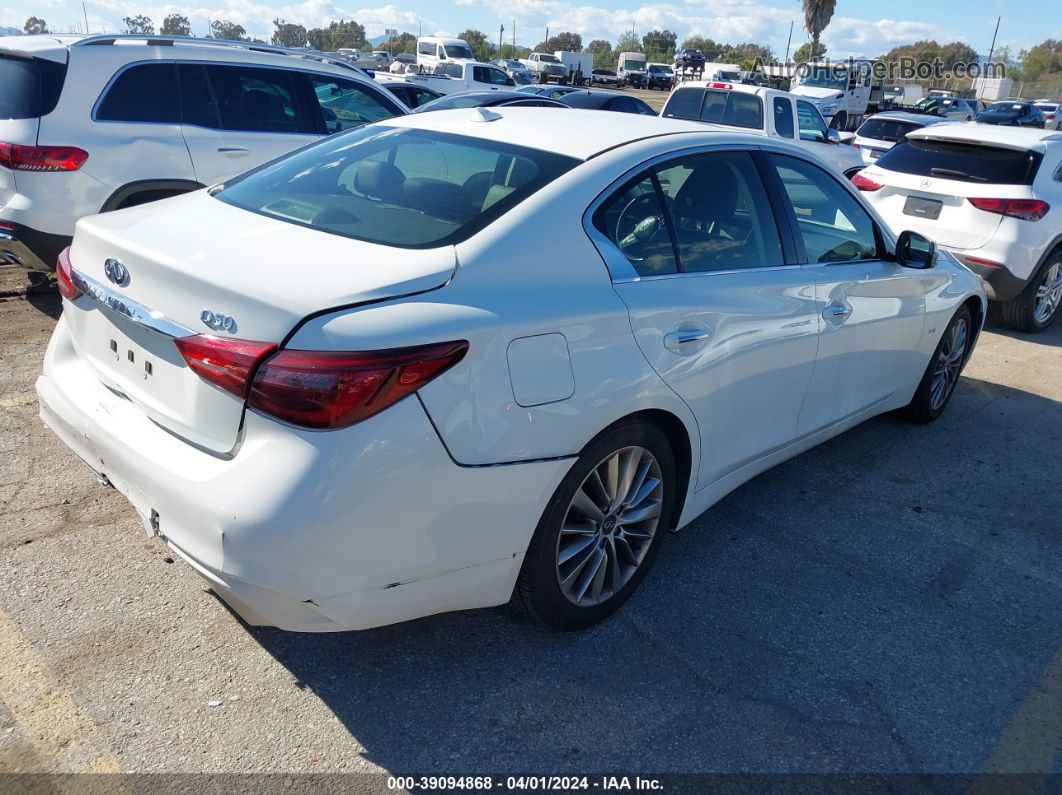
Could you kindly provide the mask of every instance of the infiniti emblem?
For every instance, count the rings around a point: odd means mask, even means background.
[[[110,258],[105,261],[104,270],[105,274],[109,281],[118,286],[126,286],[129,281],[129,272],[125,265],[117,259]]]
[[[210,328],[216,331],[236,332],[236,320],[231,316],[226,315],[214,312],[205,308],[200,314],[200,318],[203,323]]]

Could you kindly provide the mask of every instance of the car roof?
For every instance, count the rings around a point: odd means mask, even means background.
[[[886,112],[877,113],[867,117],[866,121],[877,118],[884,118],[925,126],[950,121],[942,117],[898,111],[884,111]]]
[[[491,110],[492,121],[485,121],[479,108],[445,110],[395,117],[379,123],[383,126],[424,129],[502,142],[533,149],[547,149],[558,154],[584,160],[607,150],[643,139],[678,133],[706,133],[749,141],[751,145],[762,145],[762,138],[726,130],[709,131],[704,124],[637,114],[610,113],[609,124],[602,124],[600,111],[574,109],[569,112],[557,113],[552,108],[501,107]],[[549,129],[548,141],[542,134],[544,129]]]
[[[928,126],[908,133],[908,138],[914,138],[982,143],[1016,149],[1022,149],[1044,153],[1049,146],[1062,145],[1062,133],[1052,130],[1024,127],[1004,127],[973,122],[963,122]]]
[[[631,96],[620,92],[600,90],[577,90],[579,91],[565,93],[559,100],[576,108],[590,109],[603,107],[607,102],[617,97]],[[637,96],[632,98],[638,100]]]

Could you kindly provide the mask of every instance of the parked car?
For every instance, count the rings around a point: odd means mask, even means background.
[[[607,69],[593,69],[591,77],[592,86],[597,84],[613,86],[622,86],[624,82],[621,78],[619,78],[615,71]]]
[[[915,108],[919,111],[948,119],[964,121],[974,120],[978,115],[979,111],[975,102],[954,96],[941,96],[932,94],[916,103]]]
[[[646,76],[646,57],[643,53],[634,51],[619,52],[617,59],[616,72],[625,85],[636,87],[644,87]]]
[[[445,96],[418,107],[412,112],[417,113],[461,108],[514,106],[519,107],[550,107],[567,109],[568,106],[557,100],[516,91],[472,91]]]
[[[507,59],[499,58],[492,62],[492,64],[501,68],[505,71],[508,76],[512,78],[517,85],[530,85],[535,83],[535,77],[522,62],[516,59]]]
[[[567,67],[553,54],[532,52],[527,59],[522,59],[523,64],[539,83],[545,83],[550,81],[559,82],[567,79],[568,75]]]
[[[1041,332],[1057,317],[1062,300],[1062,225],[1057,218],[1062,202],[1062,142],[1053,131],[990,126],[977,123],[934,125],[908,134],[904,141],[887,151],[853,181],[893,229],[912,229],[930,238],[984,279],[988,296],[999,304],[1001,318],[1008,326],[1026,332]]]
[[[942,123],[945,119],[934,116],[897,111],[888,111],[869,117],[856,131],[851,144],[860,151],[864,164],[870,164],[882,154],[904,138],[907,133],[933,124]]]
[[[700,50],[693,48],[683,48],[676,53],[674,60],[675,71],[680,71],[691,70],[695,72],[702,71],[706,62],[706,58]]]
[[[823,159],[841,173],[850,177],[859,171],[864,165],[860,152],[852,146],[840,142],[840,133],[830,129],[814,104],[804,98],[779,90],[752,85],[724,83],[712,80],[681,82],[670,95],[661,112],[662,117],[682,119],[735,128],[745,132],[794,141]]]
[[[404,106],[344,59],[306,51],[183,37],[106,35],[83,37],[41,35],[0,38],[0,226],[3,230],[5,258],[33,269],[51,269],[60,250],[69,245],[77,218],[151,201],[213,185],[325,135],[409,112]]]
[[[586,89],[574,86],[549,84],[534,84],[536,85],[523,86],[517,89],[518,92],[523,93],[542,96],[554,99],[558,99],[572,93],[586,92]]]
[[[597,90],[580,90],[563,96],[559,100],[571,107],[587,110],[601,110],[655,116],[656,112],[644,101],[635,97],[611,91]]]
[[[1034,103],[1037,107],[1044,115],[1045,129],[1062,130],[1062,109],[1058,102],[1043,100],[1039,100]]]
[[[916,234],[893,235],[850,185],[795,144],[649,116],[617,115],[607,124],[584,112],[502,107],[488,121],[478,110],[409,115],[323,141],[211,190],[83,220],[58,270],[64,305],[36,385],[42,419],[104,480],[128,497],[149,531],[186,559],[247,622],[310,631],[366,628],[440,612],[513,602],[548,625],[568,629],[588,626],[618,609],[643,580],[670,528],[681,527],[753,476],[882,412],[899,409],[919,423],[943,413],[981,327],[985,301],[978,278]]]
[[[675,83],[675,75],[670,65],[659,63],[650,63],[647,65],[646,88],[651,89],[660,89],[666,91],[671,90]]]
[[[411,83],[407,81],[389,80],[385,82],[381,81],[383,87],[402,101],[405,106],[411,109],[416,109],[445,95],[428,86],[417,83]]]
[[[477,90],[506,90],[515,88],[516,82],[500,67],[474,61],[452,60],[436,66],[432,75],[450,77],[449,81],[430,83],[430,87],[441,93],[446,94]],[[418,82],[417,77],[407,77],[407,81]]]
[[[1001,101],[992,103],[987,109],[976,116],[977,122],[985,124],[1026,127],[1044,128],[1046,121],[1044,113],[1034,104],[1026,102]]]

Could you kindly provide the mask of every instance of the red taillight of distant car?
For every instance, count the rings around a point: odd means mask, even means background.
[[[88,158],[88,153],[76,147],[58,146],[30,146],[6,143],[0,143],[0,166],[17,171],[54,172],[73,171],[79,170]]]
[[[853,186],[862,191],[867,191],[869,192],[879,190],[885,186],[859,174],[853,176],[851,181]]]
[[[969,202],[978,209],[984,211],[1028,221],[1037,221],[1043,218],[1051,208],[1046,201],[1035,199],[976,198],[968,198]]]

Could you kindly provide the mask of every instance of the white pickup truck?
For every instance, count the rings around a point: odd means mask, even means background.
[[[410,74],[400,75],[377,72],[375,76],[377,81],[382,82],[402,81],[407,83],[424,85],[441,94],[452,94],[467,91],[506,90],[515,89],[516,83],[507,73],[498,66],[470,61],[451,61],[436,65],[432,74]]]
[[[560,59],[555,55],[547,53],[532,52],[527,59],[520,60],[534,76],[537,82],[542,83],[551,81],[560,82],[565,81],[568,76],[568,69]]]
[[[751,85],[713,81],[689,81],[680,84],[673,90],[661,112],[661,116],[697,121],[739,129],[745,132],[790,140],[810,150],[849,178],[864,167],[861,155],[854,147],[840,142],[838,131],[829,129],[816,107],[806,99],[783,91]]]

